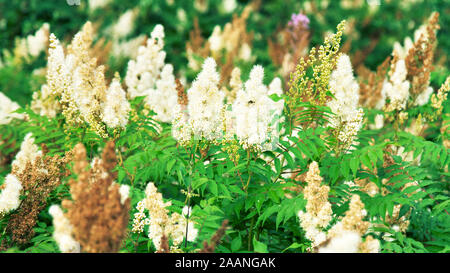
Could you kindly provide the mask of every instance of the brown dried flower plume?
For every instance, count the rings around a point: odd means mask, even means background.
[[[225,219],[222,223],[221,227],[220,227],[212,237],[209,244],[205,241],[204,241],[203,245],[204,245],[203,249],[200,250],[199,253],[213,253],[215,249],[216,246],[218,245],[225,234],[226,229],[229,222],[229,221]]]
[[[430,74],[433,69],[433,61],[436,42],[436,32],[440,27],[438,23],[439,16],[439,12],[434,12],[429,19],[426,28],[426,33],[422,33],[420,37],[409,51],[405,60],[408,73],[407,78],[412,84],[410,92],[414,97],[425,91],[428,87],[430,78]]]
[[[86,160],[86,148],[81,144],[77,144],[74,149],[74,159],[75,163],[73,169],[78,176],[78,180],[72,179],[69,183],[72,200],[64,200],[62,205],[67,211],[66,215],[73,226],[74,237],[80,244],[83,252],[105,253],[118,251],[125,236],[129,217],[130,202],[129,198],[122,204],[119,189],[119,185],[113,182],[117,175],[113,170],[116,164],[115,145],[110,141],[106,145],[103,151],[102,159],[95,159],[91,168],[87,168],[89,164]]]
[[[39,214],[47,205],[47,200],[53,190],[61,184],[61,178],[68,175],[65,165],[71,160],[71,152],[68,152],[63,158],[57,155],[51,156],[45,155],[47,150],[45,146],[43,149],[44,155],[36,158],[34,162],[27,162],[26,166],[22,172],[13,169],[13,172],[22,183],[23,188],[23,192],[25,196],[18,209],[11,215],[6,229],[11,235],[12,242],[18,244],[26,244],[33,237],[35,233],[33,229],[35,225]]]

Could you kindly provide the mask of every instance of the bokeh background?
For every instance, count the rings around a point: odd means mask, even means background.
[[[435,57],[436,63],[441,66],[436,69],[431,78],[432,86],[437,87],[445,78],[449,61],[447,56],[450,52],[450,0],[318,0],[312,1],[290,0],[265,0],[253,1],[231,0],[127,0],[32,0],[20,1],[0,0],[0,59],[4,62],[0,69],[0,90],[24,107],[31,99],[32,92],[38,90],[45,78],[34,70],[46,66],[46,52],[36,58],[22,62],[15,61],[15,65],[5,65],[22,39],[33,34],[47,22],[51,33],[64,42],[69,43],[74,34],[78,32],[84,23],[88,20],[92,21],[97,30],[97,39],[104,39],[105,43],[117,40],[124,42],[142,35],[149,36],[156,23],[165,27],[165,49],[167,53],[166,61],[173,64],[176,72],[185,71],[188,79],[195,77],[197,71],[190,71],[186,54],[186,46],[197,19],[202,36],[208,38],[216,25],[223,26],[232,20],[234,14],[239,15],[250,2],[255,3],[256,9],[252,11],[246,23],[247,31],[253,33],[252,49],[253,61],[247,65],[248,69],[255,63],[263,65],[269,74],[277,71],[269,54],[268,39],[273,39],[279,30],[285,26],[293,13],[304,13],[310,20],[310,47],[321,44],[325,34],[334,31],[336,26],[341,20],[346,19],[349,23],[343,42],[350,55],[364,52],[363,64],[373,71],[391,53],[395,42],[403,43],[405,37],[413,37],[414,31],[428,18],[432,11],[439,11],[441,28],[437,35],[438,47]],[[108,54],[103,61],[109,65],[107,74],[111,77],[116,70],[123,76],[130,56],[120,56],[120,54]],[[114,36],[114,27],[124,35],[118,38]],[[247,72],[244,65],[244,77]]]

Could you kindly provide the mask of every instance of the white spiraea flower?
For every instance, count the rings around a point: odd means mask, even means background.
[[[120,16],[118,20],[112,27],[112,36],[114,39],[118,39],[123,38],[127,36],[133,31],[134,27],[134,22],[137,15],[137,10],[127,10],[125,13]]]
[[[363,244],[365,249],[364,253],[379,253],[380,251],[380,241],[376,239],[374,239],[370,236],[365,238],[365,242]],[[360,246],[360,252],[361,250],[361,244]]]
[[[272,120],[279,121],[274,118],[279,110],[281,105],[276,103],[269,98],[269,89],[263,83],[264,71],[262,66],[256,65],[251,69],[249,80],[244,84],[244,88],[238,91],[236,99],[233,104],[233,116],[235,119],[235,133],[238,139],[245,149],[252,147],[265,150],[270,148],[267,142],[272,142]],[[279,84],[277,80],[271,84],[271,92],[280,93]]]
[[[107,88],[104,73],[105,67],[101,65],[97,67],[97,62],[95,58],[91,58],[90,53],[90,48],[92,41],[93,31],[91,22],[88,21],[83,27],[82,30],[75,35],[67,49],[67,56],[65,56],[63,48],[60,43],[52,33],[50,36],[50,43],[47,76],[47,83],[43,86],[41,91],[33,95],[32,109],[42,115],[48,115],[53,118],[60,109],[66,120],[67,124],[74,125],[89,124],[92,130],[102,137],[107,137],[105,126],[101,119],[102,111],[102,106],[105,101]]]
[[[89,10],[92,11],[93,11],[100,8],[104,7],[110,3],[112,1],[110,0],[89,0]]]
[[[197,230],[194,226],[194,223],[191,221],[189,221],[188,224],[188,228],[187,241],[192,242],[197,238],[198,234],[198,228]]]
[[[222,2],[222,7],[224,11],[224,12],[229,13],[233,12],[236,8],[237,7],[237,3],[236,0],[225,0],[223,1]]]
[[[278,124],[284,121],[283,111],[284,107],[284,98],[277,101],[273,101],[270,97],[269,99],[270,105],[270,111],[271,115],[270,124],[271,131],[272,145],[276,143],[279,139],[279,135],[284,132],[284,128],[280,129],[283,131],[279,132]],[[272,80],[273,81],[269,84],[268,91],[268,95],[270,96],[274,94],[278,95],[280,97],[283,95],[281,79],[277,77]]]
[[[186,206],[184,206],[182,210],[182,215],[186,217],[189,217],[190,216],[192,211],[192,207]]]
[[[433,94],[433,89],[432,87],[428,87],[428,88],[417,96],[414,102],[414,105],[418,106],[422,106],[428,103],[430,99],[432,92]]]
[[[336,223],[333,227],[328,230],[327,235],[328,242],[324,245],[320,246],[319,252],[344,253],[353,253],[360,252],[365,253],[378,252],[379,248],[375,246],[380,243],[371,236],[367,236],[363,243],[362,236],[366,235],[371,224],[362,219],[367,216],[367,212],[364,208],[364,203],[362,203],[359,195],[353,194],[350,201],[349,208],[342,219]]]
[[[187,143],[191,140],[192,134],[192,129],[188,122],[188,116],[185,109],[181,105],[177,104],[174,107],[174,119],[172,123],[172,136],[179,142],[183,144]]]
[[[421,37],[423,35],[426,41],[428,38],[427,27],[428,26],[424,24],[419,27],[419,28],[415,30],[414,35],[414,41],[417,42]]]
[[[304,196],[307,201],[306,207],[306,211],[299,211],[298,216],[300,220],[300,225],[305,232],[305,236],[311,241],[313,248],[321,244],[326,240],[327,236],[324,230],[332,219],[332,212],[331,205],[328,201],[329,186],[321,185],[323,179],[320,175],[320,171],[317,162],[313,161],[309,166],[309,169],[305,178],[307,185],[304,190]]]
[[[207,11],[209,6],[209,0],[194,0],[194,8],[201,13],[203,13]]]
[[[156,114],[155,119],[167,123],[172,122],[175,114],[174,107],[177,103],[178,97],[176,87],[175,78],[173,72],[173,66],[170,64],[166,64],[162,69],[160,76],[160,78],[156,81],[155,88],[151,90],[150,94],[147,98],[147,102],[150,107]]]
[[[31,109],[36,113],[42,116],[46,116],[50,118],[56,117],[57,113],[60,111],[61,107],[57,100],[53,100],[52,96],[53,94],[47,84],[43,84],[39,92],[34,92],[32,96]]]
[[[405,108],[407,101],[409,97],[409,90],[410,84],[408,80],[406,80],[407,73],[405,61],[400,59],[395,63],[394,71],[390,77],[389,81],[385,80],[381,91],[390,102],[386,110],[390,112],[394,110],[401,110]]]
[[[188,221],[185,217],[177,213],[172,213],[170,217],[169,225],[166,226],[166,232],[168,232],[173,241],[173,246],[177,246],[181,244],[186,236],[188,241],[195,241],[198,234],[198,230],[194,227],[194,223],[192,221]],[[186,224],[187,226],[187,234],[186,233]]]
[[[330,79],[329,85],[331,90],[336,98],[330,101],[329,106],[334,113],[344,120],[348,120],[354,113],[358,105],[359,99],[359,86],[353,75],[353,70],[351,64],[350,59],[348,55],[343,54],[338,60],[336,69],[332,73]]]
[[[232,23],[227,23],[223,29],[218,25],[214,27],[213,31],[208,39],[209,44],[209,48],[212,54],[215,59],[221,58],[221,51],[223,50],[228,53],[234,52],[236,49],[238,58],[245,61],[251,61],[252,57],[252,50],[250,46],[247,42],[239,43],[235,43],[239,38],[240,33],[238,29],[234,29]],[[192,49],[188,49],[188,57],[190,64],[189,66],[195,70],[197,70],[198,66],[197,62],[192,53]]]
[[[177,13],[176,15],[178,20],[178,24],[176,24],[176,27],[179,32],[184,31],[184,30],[187,26],[187,20],[188,20],[186,12],[182,7],[180,7],[177,9]]]
[[[81,63],[74,72],[70,95],[71,100],[75,102],[76,107],[75,109],[79,112],[79,116],[84,121],[93,126],[101,119],[102,105],[105,103],[107,86],[104,77],[104,67],[100,66],[93,69],[92,74],[88,75],[85,73],[90,64]],[[90,82],[89,79],[95,79],[94,83]]]
[[[71,62],[65,57],[64,50],[60,42],[53,33],[50,36],[49,54],[47,68],[47,84],[50,89],[53,93],[57,95],[61,95],[70,83],[71,76],[73,72],[74,66],[73,62]]]
[[[358,133],[362,126],[362,124],[364,116],[364,112],[362,108],[356,109],[355,116],[345,122],[340,128],[341,128],[338,135],[338,138],[341,143],[344,144],[345,148],[343,149],[347,149],[351,150],[352,149],[351,145],[353,144],[357,144],[356,139]]]
[[[102,108],[103,112],[102,119],[109,128],[117,128],[119,127],[124,128],[128,122],[129,114],[130,108],[131,110],[130,104],[126,98],[126,92],[122,89],[119,78],[115,78],[111,83],[106,94],[106,99]]]
[[[338,236],[331,238],[330,242],[325,246],[319,248],[319,253],[358,253],[359,247],[361,243],[361,239],[360,235],[356,232],[352,231],[346,231]]]
[[[208,40],[209,41],[210,49],[213,53],[214,54],[215,54],[221,50],[222,48],[223,50],[223,41],[221,27],[218,25],[217,24],[214,28],[212,33]]]
[[[111,54],[116,57],[128,58],[133,59],[137,59],[138,49],[141,45],[143,45],[146,40],[146,35],[140,35],[132,39],[124,41],[114,40],[112,46]]]
[[[128,88],[128,96],[132,99],[138,96],[147,96],[150,89],[154,87],[164,63],[166,52],[162,50],[164,45],[164,30],[162,25],[156,25],[151,34],[151,38],[147,40],[147,46],[140,46],[138,50],[138,55],[136,60],[129,60],[125,81]]]
[[[399,42],[395,42],[394,44],[393,53],[395,55],[400,59],[404,59],[406,58],[408,54],[410,49],[414,46],[414,42],[412,41],[410,37],[406,37],[404,41],[404,46],[402,46]]]
[[[244,145],[246,147],[253,145],[258,145],[264,142],[267,138],[267,132],[268,124],[270,119],[269,114],[269,101],[267,98],[267,88],[263,83],[264,72],[262,66],[254,66],[250,73],[250,76],[243,89],[239,90],[235,101],[233,105],[233,110],[236,121],[236,134],[238,138]]]
[[[252,54],[251,56],[252,51],[251,48],[248,43],[244,43],[240,48],[239,53],[239,58],[245,61],[250,61],[252,58]]]
[[[359,86],[353,75],[353,71],[350,60],[348,55],[343,54],[337,61],[337,68],[331,73],[329,84],[330,89],[333,93],[334,97],[328,104],[331,110],[335,115],[330,120],[330,126],[336,129],[338,133],[337,135],[338,139],[342,145],[342,150],[347,150],[354,143],[356,136],[362,125],[364,113],[362,109],[358,108],[359,96]]]
[[[174,246],[176,247],[181,244],[186,235],[188,241],[194,241],[199,231],[194,227],[194,223],[186,218],[184,215],[177,213],[172,213],[169,217],[169,212],[166,207],[171,206],[171,202],[163,202],[162,194],[158,192],[154,184],[150,182],[147,186],[145,191],[146,197],[137,204],[138,213],[135,213],[133,223],[133,232],[142,232],[145,225],[148,225],[148,236],[152,241],[157,250],[161,250],[161,239],[163,235],[172,240]],[[147,219],[144,210],[147,209],[149,214]],[[186,224],[189,232],[186,234]],[[190,210],[185,208],[183,211]]]
[[[153,183],[149,183],[145,190],[146,197],[145,202],[145,206],[149,212],[149,237],[153,242],[158,251],[160,247],[161,238],[165,232],[164,228],[169,222],[168,210],[165,208],[171,205],[171,202],[163,202],[162,194],[158,192],[156,187]]]
[[[307,200],[306,209],[306,213],[298,213],[301,220],[301,226],[306,230],[308,235],[308,230],[316,230],[323,231],[323,229],[327,227],[332,218],[332,214],[331,205],[328,201],[329,186],[321,185],[323,179],[320,175],[319,167],[317,162],[313,161],[309,166],[309,168],[305,178],[307,185],[304,190],[304,195]],[[318,240],[312,240],[315,245],[321,244]],[[319,239],[323,239],[321,234]]]
[[[126,202],[125,201],[129,198],[130,187],[127,185],[120,185],[119,191],[121,198],[121,200],[120,201],[122,205]]]
[[[40,93],[34,93],[32,102],[31,103],[31,109],[38,114],[52,118],[61,110],[61,104],[55,97],[61,97],[65,96],[68,97],[69,90],[71,87],[73,74],[75,67],[75,61],[73,56],[69,54],[66,58],[64,54],[64,50],[56,36],[52,33],[49,38],[50,42],[49,49],[49,55],[47,63],[47,83],[41,87]]]
[[[188,62],[188,67],[193,70],[196,71],[198,71],[201,67],[201,65],[197,58],[194,57],[194,55],[195,55],[193,51],[190,47],[186,49],[186,51]]]
[[[24,119],[26,115],[18,113],[14,113],[14,112],[21,107],[15,102],[14,102],[1,92],[0,93],[0,125],[4,124],[8,124],[14,119]]]
[[[298,216],[301,222],[301,225],[305,232],[305,236],[312,242],[313,247],[325,242],[327,237],[325,232],[318,226],[318,219],[322,219],[323,217],[322,218],[316,217],[310,213],[301,211],[299,211]]]
[[[397,56],[401,61],[405,60],[408,55],[410,50],[414,47],[414,44],[418,42],[422,37],[426,40],[428,39],[427,26],[422,24],[414,33],[414,42],[411,38],[407,37],[405,39],[403,48],[397,41],[394,45],[393,55]],[[404,69],[402,64],[397,62],[395,70],[400,69],[401,71],[396,74],[395,71],[392,77],[403,78],[403,82],[401,85],[399,79],[396,86],[392,86],[392,89],[399,89],[399,96],[406,96],[406,89],[410,89],[406,87],[406,77],[402,77],[405,72],[407,75],[406,64]],[[426,89],[415,98],[414,105],[419,106],[425,105],[429,101],[430,97],[433,92],[433,87],[429,87]],[[422,46],[427,47],[424,43]],[[387,87],[390,87],[388,84]]]
[[[195,137],[202,138],[209,140],[220,138],[222,133],[221,130],[222,121],[220,116],[222,109],[225,95],[219,88],[220,75],[216,70],[216,63],[213,58],[209,57],[203,62],[202,70],[192,84],[191,88],[187,90],[188,102],[187,109],[189,117],[189,124]]]
[[[139,47],[138,55],[136,59],[129,62],[125,81],[128,87],[128,94],[131,99],[138,96],[146,96],[146,102],[150,109],[156,113],[155,119],[164,122],[172,122],[175,116],[175,111],[174,106],[177,101],[177,93],[174,73],[172,64],[165,64],[165,59],[166,53],[163,49],[164,43],[164,30],[162,25],[157,25],[152,32],[151,37],[147,42],[147,47],[143,46]]]
[[[48,23],[44,23],[40,29],[34,34],[36,35],[30,35],[26,38],[28,49],[29,54],[34,57],[36,57],[42,52],[46,49],[49,38],[49,30],[50,28]]]
[[[384,124],[384,115],[382,114],[377,114],[374,119],[375,124],[369,124],[369,128],[372,130],[378,130],[382,128],[383,128]]]
[[[272,126],[275,122],[278,122],[278,119],[282,117],[284,106],[284,99],[280,99],[277,101],[275,101],[270,98],[270,111],[272,116],[271,121]],[[281,79],[277,77],[273,79],[268,88],[268,96],[274,95],[274,94],[280,97],[283,95]]]
[[[8,174],[5,178],[3,191],[1,189],[0,196],[0,217],[6,213],[19,207],[21,201],[20,198],[20,193],[23,187],[21,183],[14,174]]]
[[[27,163],[33,163],[36,159],[38,156],[42,156],[42,152],[41,150],[40,152],[38,147],[34,142],[35,139],[32,137],[32,133],[28,133],[25,137],[23,142],[21,144],[20,150],[17,154],[14,160],[11,165],[12,165],[13,170],[17,170],[18,173],[21,173],[26,167]]]
[[[132,232],[137,233],[141,233],[143,232],[146,221],[148,221],[144,212],[145,208],[145,200],[140,200],[142,201],[139,201],[136,207],[138,211],[138,212],[134,214],[134,216],[132,228]]]
[[[80,253],[80,244],[74,238],[72,234],[73,228],[68,218],[65,217],[61,208],[57,205],[52,205],[49,210],[49,214],[53,217],[53,223],[54,229],[53,238],[57,243],[60,250],[64,253]]]

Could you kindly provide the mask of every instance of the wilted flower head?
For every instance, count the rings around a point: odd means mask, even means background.
[[[77,144],[74,149],[74,171],[78,176],[77,180],[73,179],[69,181],[72,200],[63,200],[62,205],[68,211],[65,215],[69,220],[73,227],[73,236],[80,244],[83,252],[116,252],[120,249],[122,241],[125,238],[129,217],[130,200],[127,195],[127,189],[122,187],[114,181],[117,175],[113,170],[117,162],[114,142],[108,141],[103,151],[102,158],[95,160],[91,168],[87,169],[86,150],[81,143]]]

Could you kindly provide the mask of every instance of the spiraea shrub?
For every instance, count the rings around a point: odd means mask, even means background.
[[[437,252],[450,252],[450,175],[450,107],[448,96],[450,89],[448,25],[450,5],[444,1],[238,1],[234,0],[150,1],[82,0],[79,5],[33,1],[0,3],[0,161],[0,252],[157,252],[161,253],[262,252],[364,253]]]

